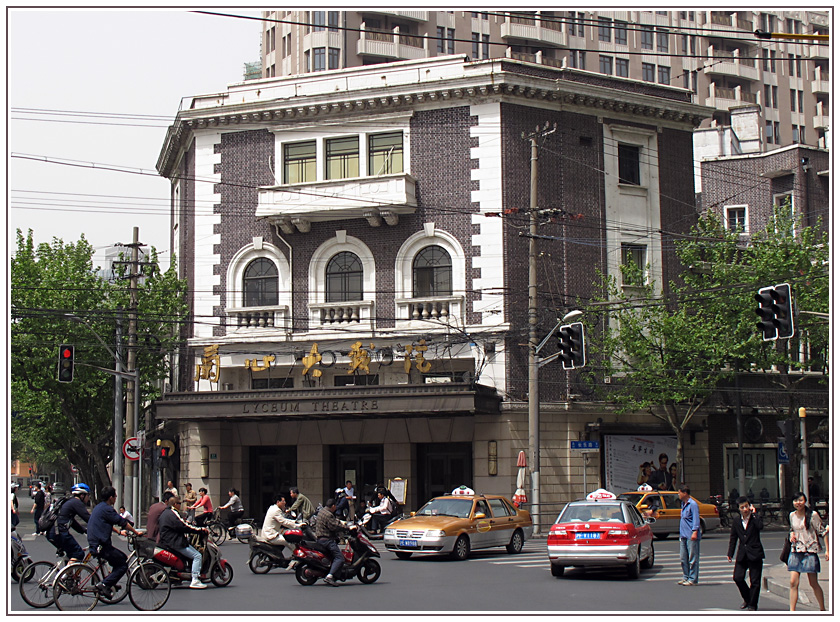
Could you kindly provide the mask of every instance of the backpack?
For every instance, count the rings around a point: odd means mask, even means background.
[[[59,511],[62,506],[68,499],[68,497],[62,497],[62,498],[55,500],[42,514],[38,522],[38,530],[44,533],[49,532],[53,527],[58,517]]]

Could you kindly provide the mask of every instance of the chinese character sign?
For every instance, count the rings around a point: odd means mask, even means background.
[[[201,363],[196,365],[195,381],[197,382],[201,379],[205,379],[211,382],[218,382],[220,367],[220,357],[218,353],[219,345],[213,345],[204,347],[204,352]]]

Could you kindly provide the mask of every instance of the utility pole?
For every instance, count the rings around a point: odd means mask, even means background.
[[[134,373],[134,379],[128,381],[126,388],[126,438],[131,438],[135,436],[138,428],[139,404],[139,373],[137,365],[137,289],[139,258],[139,228],[134,226],[130,265],[131,267],[129,295],[130,293],[129,311],[127,372]],[[126,461],[126,489],[124,497],[124,506],[130,509],[135,516],[139,516],[140,511],[138,495],[139,486],[133,461]]]
[[[122,379],[121,374],[123,370],[122,361],[122,313],[118,310],[116,315],[115,348],[115,371],[114,380],[115,384],[114,393],[114,424],[113,485],[116,490],[118,499],[122,500],[123,492],[124,468],[124,458],[122,454],[123,434],[123,402]]]
[[[537,250],[536,241],[538,222],[538,139],[553,133],[556,129],[556,125],[550,130],[548,123],[542,129],[538,126],[534,133],[527,135],[531,147],[530,192],[529,210],[530,214],[529,239],[528,306],[529,339],[528,344],[528,410],[529,452],[531,459],[531,509],[534,536],[540,533],[540,420],[538,367],[537,354],[538,344],[537,327],[539,319],[538,314],[537,287]]]
[[[800,480],[800,490],[806,494],[807,503],[811,509],[815,509],[815,500],[810,499],[810,493],[808,489],[809,466],[808,461],[809,460],[808,453],[806,425],[806,407],[799,407],[798,412],[800,423],[801,451]]]

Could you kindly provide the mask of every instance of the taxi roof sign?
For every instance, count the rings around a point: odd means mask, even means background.
[[[454,495],[466,495],[470,496],[475,495],[475,491],[471,489],[464,485],[461,486],[453,490],[451,494]]]
[[[590,493],[586,496],[586,500],[591,501],[612,500],[616,500],[617,498],[615,494],[606,490],[602,488],[594,491]]]

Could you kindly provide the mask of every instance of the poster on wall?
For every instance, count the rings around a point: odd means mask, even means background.
[[[658,459],[661,454],[666,454],[668,458],[668,466],[676,462],[677,440],[675,436],[662,436],[604,435],[605,445],[604,449],[605,459],[606,489],[618,493],[636,490],[639,486],[641,468],[644,463],[652,463],[651,473],[658,468]]]

